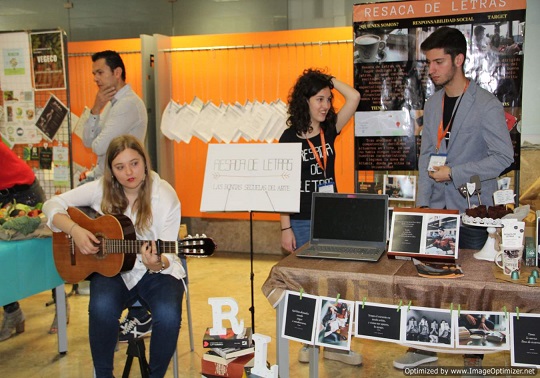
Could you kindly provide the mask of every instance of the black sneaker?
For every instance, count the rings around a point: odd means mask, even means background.
[[[150,317],[145,321],[141,321],[135,317],[131,319],[126,317],[120,324],[119,342],[128,342],[136,338],[140,338],[149,335],[152,331],[152,318]]]

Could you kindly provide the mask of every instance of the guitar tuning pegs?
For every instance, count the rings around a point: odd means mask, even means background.
[[[197,238],[199,238],[199,234],[198,233],[194,236]]]
[[[184,239],[189,239],[193,238],[192,235],[188,234],[186,238]]]
[[[201,236],[202,238],[206,238],[207,236],[203,233]]]

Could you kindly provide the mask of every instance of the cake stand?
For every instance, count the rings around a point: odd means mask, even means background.
[[[478,252],[474,254],[475,259],[484,260],[488,261],[493,262],[498,252],[496,249],[497,238],[494,236],[498,232],[497,228],[501,228],[502,224],[500,219],[472,217],[462,213],[462,223],[466,225],[480,227],[485,227],[489,235],[482,249]]]

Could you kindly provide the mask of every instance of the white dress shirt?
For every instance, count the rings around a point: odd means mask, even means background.
[[[132,89],[130,85],[127,84],[117,92],[112,100],[104,107],[102,112],[98,115],[91,114],[85,124],[83,131],[83,142],[86,147],[91,147],[93,151],[98,157],[97,165],[94,170],[94,177],[97,179],[103,175],[105,160],[105,155],[109,145],[112,140],[120,135],[129,134],[138,138],[144,145],[148,121],[147,109],[144,103]]]
[[[138,240],[150,240],[177,241],[181,219],[181,206],[176,193],[170,184],[160,178],[156,172],[151,172],[149,176],[153,179],[151,204],[153,217],[150,228],[142,234],[136,229],[136,236]],[[53,197],[43,205],[43,211],[48,218],[47,223],[53,232],[61,231],[52,224],[52,220],[57,213],[67,214],[67,207],[76,207],[89,206],[101,214],[101,204],[103,196],[103,179],[101,178],[69,191]],[[120,273],[128,289],[132,289],[148,270],[138,255],[132,270]],[[178,279],[184,278],[186,274],[178,256],[173,253],[164,253],[170,263],[169,267],[160,274],[169,274]],[[124,213],[135,224],[137,212],[132,212],[129,206]]]

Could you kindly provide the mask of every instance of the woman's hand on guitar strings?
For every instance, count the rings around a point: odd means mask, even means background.
[[[100,241],[93,233],[86,229],[78,225],[71,230],[71,235],[76,245],[81,253],[85,255],[91,254],[95,254],[99,252],[99,247]]]

